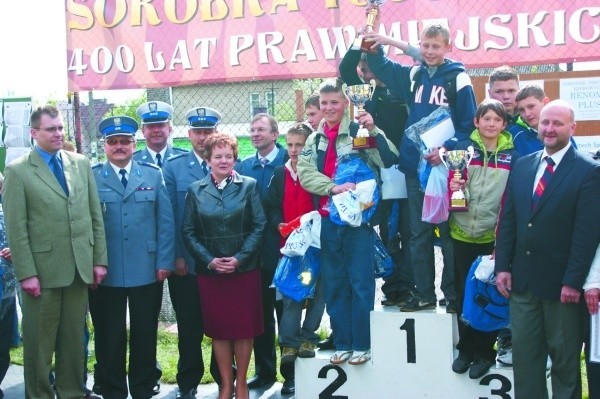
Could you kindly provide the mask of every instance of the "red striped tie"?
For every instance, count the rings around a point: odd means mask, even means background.
[[[532,209],[534,209],[539,201],[548,183],[554,172],[554,168],[555,164],[551,157],[547,156],[544,158],[547,164],[543,174],[539,180],[532,197]]]

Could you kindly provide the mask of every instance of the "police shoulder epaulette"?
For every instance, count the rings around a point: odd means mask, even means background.
[[[186,152],[182,152],[173,155],[166,159],[166,162],[170,162],[176,159],[183,157],[189,153]]]
[[[143,149],[139,149],[135,151],[134,151],[133,155],[135,155],[141,152],[142,150],[143,152]]]
[[[98,168],[103,166],[103,163],[99,162],[101,163],[96,163],[92,165],[92,169]]]
[[[151,167],[155,169],[161,170],[160,169],[160,167],[153,163],[151,163],[143,161],[137,161],[139,165]]]
[[[178,153],[178,156],[180,152],[182,154],[188,153],[188,150],[183,149],[176,147],[172,147],[172,150]]]

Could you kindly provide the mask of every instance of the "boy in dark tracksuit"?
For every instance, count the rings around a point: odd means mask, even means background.
[[[375,76],[385,84],[391,92],[409,104],[408,127],[429,115],[440,106],[450,106],[456,136],[443,144],[447,150],[452,150],[458,141],[467,140],[474,127],[473,122],[476,106],[473,87],[462,63],[447,59],[443,56],[450,50],[448,29],[439,25],[425,27],[421,35],[420,50],[423,61],[420,66],[404,66],[385,57],[381,46],[376,53],[367,55],[368,65]],[[417,170],[421,155],[414,143],[410,140],[403,140],[400,144],[399,168],[406,176],[411,234],[410,241],[410,254],[420,254],[411,258],[415,282],[415,297],[400,310],[405,311],[415,311],[434,308],[436,304],[434,284],[435,270],[431,224],[421,221],[424,194],[420,186]],[[450,277],[453,270],[453,256],[447,221],[438,225],[444,246],[445,277]],[[452,278],[445,278],[446,284],[441,287],[450,306],[446,310],[456,309],[454,283]],[[374,33],[370,33],[365,36],[375,45],[395,44],[392,40]],[[423,157],[432,165],[440,164],[439,149],[434,149]],[[449,84],[453,85],[455,93],[446,93]]]

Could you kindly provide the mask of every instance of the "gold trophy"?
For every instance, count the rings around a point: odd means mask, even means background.
[[[345,92],[349,99],[358,109],[358,113],[363,112],[366,101],[370,100],[374,92],[376,85],[374,79],[368,84],[354,85],[345,87]],[[376,141],[374,137],[370,137],[368,130],[361,125],[358,130],[356,135],[353,139],[353,149],[376,148]]]
[[[373,44],[372,43],[366,42],[363,37],[364,33],[373,31],[373,27],[375,19],[379,12],[379,8],[386,0],[367,0],[367,3],[373,6],[368,12],[366,25],[357,32],[357,36],[354,41],[351,47],[352,50],[356,50],[360,49],[362,52],[369,53],[374,53],[377,51],[369,47]]]
[[[461,150],[447,151],[442,147],[439,151],[439,156],[446,167],[451,171],[453,170],[453,180],[457,181],[462,179],[462,173],[468,166],[474,155],[474,150],[473,146],[469,146],[467,150]],[[466,196],[463,190],[461,189],[448,194],[450,195],[450,202],[449,211],[467,211],[468,209]]]

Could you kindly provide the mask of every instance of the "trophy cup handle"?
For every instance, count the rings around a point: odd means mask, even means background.
[[[469,146],[467,149],[467,152],[469,156],[467,162],[466,161],[466,166],[468,166],[471,162],[474,156],[474,148],[473,146]]]
[[[451,169],[450,168],[445,159],[446,159],[446,150],[444,147],[440,147],[439,150],[439,156],[442,162],[446,167],[447,169]]]

